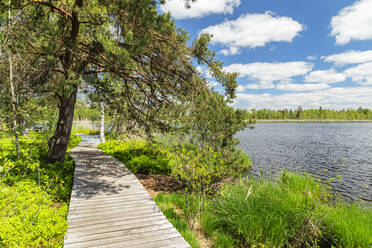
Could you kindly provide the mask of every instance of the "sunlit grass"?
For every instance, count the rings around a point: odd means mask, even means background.
[[[198,220],[198,225],[205,234],[213,240],[213,247],[333,247],[361,247],[370,248],[372,243],[371,223],[372,219],[372,210],[371,205],[355,203],[336,203],[331,200],[331,194],[328,187],[320,183],[309,174],[304,175],[287,172],[283,172],[277,180],[259,179],[261,180],[244,179],[233,185],[226,185],[218,194],[204,202]],[[160,194],[156,197],[156,201],[165,212],[168,218],[175,219],[174,213],[187,223],[191,231],[196,224],[187,218],[188,213],[199,211],[197,204],[188,204],[197,202],[198,197],[193,201],[187,200],[187,195],[173,193],[169,195]],[[184,222],[181,229],[185,232]]]

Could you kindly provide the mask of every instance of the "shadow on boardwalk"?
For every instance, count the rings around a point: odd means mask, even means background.
[[[190,247],[173,226],[168,221],[137,179],[120,161],[105,154],[96,148],[97,142],[84,142],[71,151],[70,156],[75,160],[75,173],[68,217],[69,228],[65,237],[64,247],[72,247],[76,248],[83,247],[171,247]]]

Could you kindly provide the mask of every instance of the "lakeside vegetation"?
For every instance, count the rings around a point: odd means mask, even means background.
[[[195,182],[179,177],[176,161],[172,161],[174,150],[160,144],[132,140],[128,141],[113,140],[98,146],[106,153],[116,157],[126,164],[131,171],[152,174],[160,173],[174,176],[182,186],[183,190],[168,194],[160,193],[154,199],[166,216],[193,248],[198,247],[346,247],[369,247],[372,243],[372,207],[371,203],[355,202],[344,203],[340,198],[335,200],[329,185],[308,174],[298,174],[284,171],[275,179],[267,178],[263,172],[259,180],[247,178],[237,178],[235,173],[229,172],[223,175],[225,179],[230,177],[236,179],[225,181],[221,180],[200,182],[198,170],[193,167],[193,173],[199,180],[197,184],[202,183],[213,190],[203,192],[202,187],[195,187],[190,191]],[[201,170],[207,169],[201,166]]]
[[[224,71],[223,64],[208,47],[211,36],[202,34],[191,44],[189,35],[177,26],[169,14],[158,14],[160,1],[148,0],[113,0],[89,1],[78,0],[74,1],[9,1],[0,3],[0,151],[0,247],[61,247],[67,226],[66,218],[73,179],[74,162],[65,154],[81,140],[70,133],[97,134],[99,130],[88,130],[83,126],[73,126],[74,120],[99,122],[101,141],[105,139],[105,120],[110,127],[107,138],[117,138],[99,146],[103,151],[120,159],[134,173],[140,173],[172,176],[181,185],[182,191],[167,195],[159,194],[155,199],[169,219],[190,243],[194,247],[202,246],[200,241],[204,239],[209,247],[283,247],[312,246],[329,247],[333,245],[363,247],[370,245],[370,206],[331,202],[330,192],[309,176],[296,175],[286,172],[276,181],[267,180],[253,181],[249,179],[236,180],[250,169],[250,158],[235,147],[240,142],[235,137],[236,133],[248,127],[257,119],[294,119],[298,120],[339,118],[346,119],[370,118],[370,111],[365,109],[336,113],[323,110],[272,111],[267,110],[250,113],[246,110],[230,107],[236,96],[238,74]],[[46,133],[30,133],[29,137],[22,136],[23,132],[41,123],[46,126]],[[218,91],[210,87],[211,78],[220,85]],[[124,141],[119,138],[140,137],[147,140]],[[198,71],[201,67],[212,77],[207,79]]]
[[[266,119],[264,120],[255,120],[255,123],[368,123],[372,122],[372,120],[336,120],[328,119],[320,120],[316,119],[310,120],[312,119],[306,120],[302,120],[284,119],[280,120],[276,119],[272,120],[270,119]]]
[[[338,122],[361,121],[367,121],[372,122],[372,111],[369,109],[360,107],[356,109],[345,109],[339,110],[323,109],[321,106],[317,109],[302,109],[300,106],[296,109],[284,109],[280,110],[262,109],[258,110],[254,109],[250,110],[248,117],[259,122],[321,122]]]
[[[48,134],[35,133],[31,132],[29,136],[25,137],[20,137],[20,154],[18,158],[16,152],[15,145],[11,137],[5,133],[0,133],[0,243],[0,247],[63,247],[63,238],[68,227],[66,218],[68,210],[73,179],[74,166],[74,162],[67,157],[64,163],[49,164],[43,161],[47,151]],[[81,138],[73,135],[70,140],[68,150],[80,143]]]

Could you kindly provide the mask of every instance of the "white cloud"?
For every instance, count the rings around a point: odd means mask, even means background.
[[[231,47],[228,49],[224,49],[219,52],[225,55],[225,56],[229,55],[233,55],[240,54],[240,52],[239,48],[235,47]]]
[[[338,15],[333,17],[331,21],[331,26],[332,28],[331,35],[336,37],[336,44],[346,44],[353,40],[365,40],[372,39],[372,28],[371,30],[372,22],[372,0],[361,0],[356,2],[352,5],[344,8],[340,11]]]
[[[331,56],[323,56],[322,59],[327,62],[333,63],[339,66],[342,66],[348,64],[357,64],[372,61],[372,50],[367,50],[365,51],[350,51],[342,53],[330,55]]]
[[[291,77],[303,75],[307,74],[312,69],[313,65],[310,63],[299,61],[294,62],[272,63],[262,63],[240,64],[232,64],[223,68],[228,72],[235,72],[239,73],[239,77],[247,77],[251,80],[257,82],[254,84],[248,84],[247,86],[243,86],[247,89],[254,89],[273,88],[275,87],[274,82],[277,81],[289,81]]]
[[[305,77],[304,82],[315,82],[325,84],[337,83],[342,82],[346,80],[346,76],[342,73],[340,73],[334,70],[335,69],[331,69],[329,70],[321,70],[313,71]]]
[[[301,24],[289,17],[279,17],[270,12],[267,12],[263,14],[248,14],[240,16],[237,20],[224,21],[223,23],[208,27],[202,30],[201,33],[208,33],[213,35],[211,40],[212,44],[221,43],[229,48],[222,50],[222,53],[231,55],[232,51],[238,52],[240,48],[246,47],[253,48],[263,46],[270,42],[291,42],[304,28]]]
[[[191,1],[191,8],[185,8],[185,0],[167,0],[165,4],[160,6],[161,12],[170,12],[176,19],[199,18],[211,14],[232,14],[234,7],[238,7],[242,1],[239,0],[212,0],[214,1],[206,0],[199,0],[193,3]]]
[[[195,68],[197,72],[201,73],[202,75],[203,71],[203,68],[200,66],[196,66]]]
[[[307,60],[311,60],[312,61],[317,59],[317,56],[307,56]]]
[[[344,74],[352,78],[353,81],[359,83],[363,85],[372,85],[372,62],[368,62],[370,63],[366,63],[358,65],[354,67],[352,67],[344,71]],[[372,99],[372,94],[371,97]]]
[[[259,109],[266,108],[274,108],[278,109],[289,108],[295,109],[300,105],[304,108],[317,108],[320,106],[331,109],[356,108],[360,106],[372,108],[372,87],[356,87],[352,88],[331,88],[323,90],[319,90],[310,92],[292,93],[288,93],[276,95],[266,93],[264,94],[252,94],[238,93],[234,103],[234,106],[242,108],[252,109],[253,108]]]
[[[276,89],[284,91],[290,91],[297,92],[310,91],[326,89],[330,88],[330,86],[329,85],[324,83],[310,84],[291,83],[289,82],[281,82],[276,85]]]

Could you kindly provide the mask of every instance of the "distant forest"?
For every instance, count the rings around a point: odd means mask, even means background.
[[[324,109],[321,107],[317,109],[307,109],[305,110],[299,107],[295,110],[290,109],[278,110],[263,109],[259,110],[253,109],[250,112],[252,119],[261,120],[281,120],[285,119],[298,120],[372,120],[372,113],[371,109],[359,107],[358,109],[350,109],[334,110]]]

